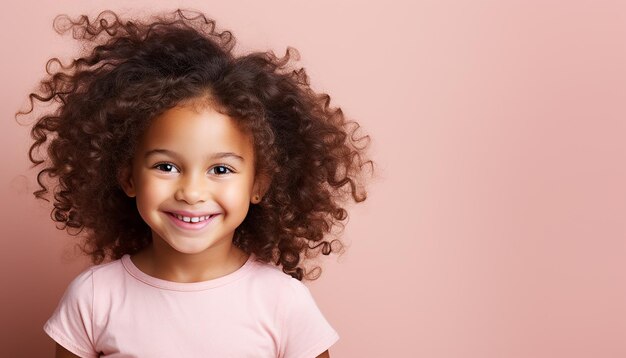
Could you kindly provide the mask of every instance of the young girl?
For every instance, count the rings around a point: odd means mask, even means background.
[[[293,48],[282,59],[267,51],[234,56],[234,38],[229,31],[216,31],[215,22],[198,13],[180,11],[142,21],[126,21],[107,10],[92,21],[86,16],[74,21],[63,15],[54,20],[59,34],[69,30],[84,44],[84,54],[65,67],[57,58],[50,59],[40,93],[30,93],[30,102],[59,102],[57,109],[39,116],[32,129],[33,143],[28,154],[33,164],[43,166],[37,178],[41,188],[34,195],[45,200],[52,193],[52,218],[70,232],[83,234],[83,250],[96,263],[73,280],[44,329],[57,344],[56,357],[273,357],[298,358],[329,357],[328,349],[339,337],[320,312],[302,279],[319,277],[319,267],[305,269],[305,260],[319,253],[326,255],[343,249],[341,241],[324,239],[348,217],[341,203],[348,199],[365,201],[361,177],[365,164],[364,148],[354,136],[359,124],[346,120],[340,109],[329,107],[329,95],[312,92],[304,69],[289,69]],[[47,149],[47,157],[40,158],[41,149]]]

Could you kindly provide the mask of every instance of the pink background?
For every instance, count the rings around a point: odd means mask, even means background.
[[[288,45],[298,48],[315,89],[328,92],[349,117],[357,119],[372,136],[371,157],[380,165],[367,202],[354,207],[344,238],[351,246],[343,257],[326,259],[323,277],[310,285],[319,305],[342,338],[331,350],[332,357],[534,357],[626,357],[626,30],[626,5],[620,1],[287,1],[211,1],[161,2],[163,10],[181,6],[202,9],[237,35],[241,49],[272,49],[281,54]],[[87,263],[72,253],[72,239],[54,228],[46,204],[33,200],[34,179],[27,162],[28,131],[13,120],[15,110],[27,107],[26,95],[35,89],[49,57],[71,54],[74,44],[70,36],[60,37],[51,30],[52,18],[59,13],[95,13],[104,8],[120,9],[124,1],[49,1],[20,0],[0,12],[2,117],[0,135],[3,169],[0,173],[2,197],[1,283],[2,355],[9,357],[52,356],[53,344],[41,329],[68,283]],[[152,1],[133,1],[134,10],[153,9]]]

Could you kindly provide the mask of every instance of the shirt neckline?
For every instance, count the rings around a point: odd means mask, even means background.
[[[238,269],[226,275],[213,279],[205,281],[186,283],[170,281],[154,277],[147,274],[140,270],[132,261],[129,254],[125,254],[121,259],[122,264],[125,269],[131,276],[144,283],[157,288],[176,291],[197,291],[210,289],[225,285],[240,279],[252,271],[255,265],[255,261],[254,254],[250,254],[248,260]]]

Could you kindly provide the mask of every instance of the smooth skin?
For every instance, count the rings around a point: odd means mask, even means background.
[[[263,177],[255,175],[253,141],[250,135],[241,131],[233,119],[209,107],[178,106],[171,109],[154,119],[150,127],[140,140],[131,168],[127,168],[118,180],[127,196],[135,198],[140,215],[152,230],[153,241],[147,248],[132,256],[131,260],[140,270],[153,277],[176,282],[196,282],[214,279],[236,271],[247,261],[248,255],[232,244],[233,232],[245,218],[250,204],[259,203],[269,184]],[[171,214],[180,211],[216,215],[205,230],[187,230],[174,224]],[[57,343],[55,356],[59,358],[78,357]],[[330,358],[328,350],[316,358]]]
[[[240,129],[234,120],[210,107],[179,106],[168,110],[153,120],[147,131],[140,140],[133,159],[132,168],[120,178],[120,184],[127,196],[135,198],[139,214],[152,231],[152,244],[137,254],[131,256],[131,260],[140,270],[153,277],[174,282],[199,282],[214,279],[236,271],[247,261],[248,255],[232,244],[235,229],[245,220],[250,204],[259,203],[267,185],[265,179],[255,173],[253,137]],[[182,228],[174,223],[178,221],[173,214],[182,212],[196,214],[191,216],[213,215],[208,226],[198,230]]]

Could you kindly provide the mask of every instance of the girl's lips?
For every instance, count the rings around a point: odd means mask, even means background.
[[[211,215],[208,219],[202,221],[196,222],[186,222],[177,218],[175,214],[170,212],[165,213],[176,226],[184,229],[197,230],[201,229],[205,227],[213,221],[215,217],[220,214],[208,214],[203,216]]]
[[[178,211],[174,211],[172,212],[168,212],[168,213],[182,216],[191,217],[197,217],[214,215],[217,213],[205,212],[198,212]]]

